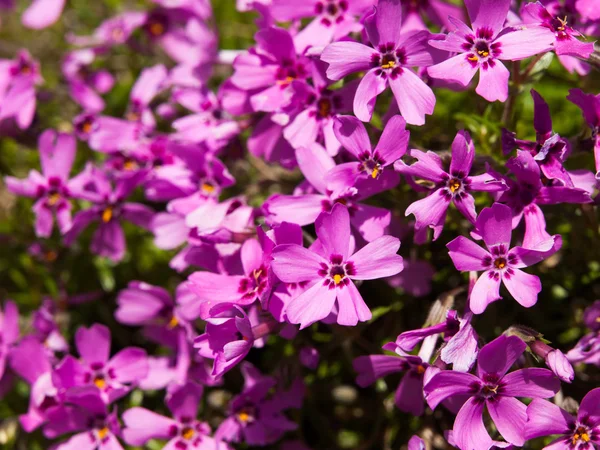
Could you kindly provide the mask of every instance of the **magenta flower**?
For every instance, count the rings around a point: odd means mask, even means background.
[[[322,251],[318,253],[295,244],[286,244],[277,246],[272,253],[273,260],[271,264],[273,271],[281,281],[288,283],[298,283],[307,282],[313,285],[291,301],[287,307],[287,317],[291,323],[299,323],[301,329],[328,316],[336,304],[338,310],[337,323],[341,325],[354,326],[359,322],[371,319],[371,312],[363,300],[352,280],[365,280],[381,278],[397,274],[403,268],[402,257],[396,254],[400,246],[400,240],[390,236],[381,236],[352,255],[350,245],[350,218],[347,208],[342,205],[335,205],[330,213],[322,213],[317,219],[315,227]]]
[[[230,79],[233,84],[241,89],[248,91],[254,91],[249,101],[255,111],[275,112],[289,101],[289,95],[293,89],[292,82],[296,80],[305,80],[309,75],[311,70],[309,61],[303,57],[298,57],[289,31],[274,27],[270,27],[259,31],[255,34],[256,47],[238,56],[233,63],[234,73]]]
[[[393,373],[402,372],[406,372],[395,392],[395,404],[400,410],[416,416],[422,415],[424,411],[423,392],[423,384],[425,371],[429,365],[421,360],[420,356],[404,355],[399,356],[385,355],[375,355],[361,356],[353,360],[353,368],[358,374],[355,382],[361,387],[366,387],[372,384],[378,379]],[[395,343],[388,343],[383,348],[387,350],[395,351]]]
[[[242,308],[236,306],[207,319],[205,333],[194,339],[194,346],[202,357],[214,360],[212,376],[219,377],[234,367],[242,361],[253,346],[255,340],[250,319]]]
[[[365,204],[359,201],[386,190],[398,184],[398,175],[392,171],[383,171],[379,179],[375,182],[371,179],[359,179],[355,187],[353,177],[340,176],[334,179],[335,189],[328,185],[328,175],[336,167],[335,162],[320,145],[315,144],[309,147],[297,149],[296,156],[300,169],[311,187],[300,185],[293,195],[274,194],[263,205],[263,210],[268,222],[277,224],[285,221],[303,226],[314,223],[318,216],[323,212],[330,212],[335,205],[339,203],[348,206],[352,228],[365,240],[369,242],[385,234],[385,230],[392,220],[390,210]],[[365,150],[370,150],[370,145]]]
[[[432,64],[432,58],[427,47],[428,31],[416,31],[401,34],[402,14],[400,0],[380,0],[375,10],[365,21],[365,26],[372,48],[360,43],[350,41],[336,42],[326,47],[321,55],[321,59],[330,65],[326,75],[333,80],[339,80],[352,73],[363,71],[367,71],[359,84],[354,101],[354,113],[361,121],[370,122],[377,96],[390,86],[397,102],[401,114],[409,124],[424,125],[426,114],[432,114],[435,104],[435,97],[432,91],[410,67],[424,67]]]
[[[600,387],[588,392],[582,400],[577,413],[576,418],[556,405],[545,400],[534,399],[527,408],[527,421],[524,432],[526,439],[533,439],[539,437],[553,435],[562,435],[549,444],[545,449],[568,450],[590,450],[600,445]]]
[[[44,435],[51,439],[69,433],[75,433],[67,441],[57,444],[54,448],[58,450],[69,450],[73,449],[86,450],[124,450],[117,438],[120,434],[120,428],[116,412],[108,412],[107,407],[100,396],[97,389],[86,388],[67,394],[64,404],[49,410],[47,414],[48,421],[44,428]]]
[[[37,30],[42,29],[54,24],[60,17],[66,2],[66,0],[33,0],[30,6],[26,9],[21,18],[21,21],[24,26]]]
[[[105,105],[104,101],[99,94],[104,94],[111,90],[114,84],[114,77],[106,70],[93,70],[91,67],[95,60],[97,55],[101,53],[102,49],[81,49],[67,53],[63,59],[61,65],[62,72],[66,79],[69,85],[69,91],[72,98],[88,112],[93,113],[97,113],[103,110]]]
[[[67,355],[56,368],[52,376],[53,382],[57,388],[69,389],[75,387],[88,386],[97,388],[105,402],[109,403],[118,399],[127,394],[133,386],[146,376],[148,370],[147,353],[140,348],[128,347],[122,350],[110,359],[110,352],[111,336],[108,328],[104,325],[96,324],[89,328],[81,327],[77,330],[75,337],[75,343],[81,359],[77,360],[72,355]]]
[[[228,450],[229,446],[225,444],[216,442],[210,435],[211,430],[209,425],[196,419],[200,402],[202,398],[203,390],[201,386],[195,383],[189,382],[168,394],[166,404],[172,414],[173,418],[163,416],[142,407],[135,407],[127,410],[123,413],[122,418],[125,426],[122,432],[123,438],[126,443],[133,446],[142,446],[151,439],[164,439],[168,441],[165,447],[180,450]]]
[[[230,303],[238,305],[249,305],[260,299],[268,291],[268,262],[264,259],[261,247],[256,239],[248,239],[241,248],[241,257],[244,275],[231,275],[206,272],[196,272],[189,276],[188,287],[197,296],[197,300],[192,304],[186,304],[187,316],[191,317],[191,309],[196,310],[196,315],[204,319],[210,318],[210,310],[217,305],[224,303]]]
[[[38,143],[42,170],[42,174],[34,170],[30,172],[28,178],[21,180],[10,176],[5,179],[8,189],[15,194],[37,199],[32,208],[36,216],[35,227],[36,235],[40,237],[50,237],[53,227],[53,217],[55,215],[61,235],[67,233],[72,226],[71,213],[71,198],[80,189],[87,178],[85,172],[69,181],[69,175],[75,158],[76,146],[75,138],[71,135],[63,133],[57,133],[53,130],[46,130],[40,137]]]
[[[600,10],[598,9],[598,5],[596,0],[575,0],[575,6],[579,14],[583,17],[585,17],[592,21],[596,21],[600,19]]]
[[[464,22],[464,15],[461,6],[452,4],[443,0],[429,0],[423,1],[405,0],[401,0],[403,11],[403,23],[402,27],[404,31],[415,30],[427,30],[428,28],[424,19],[428,19],[437,25],[446,29],[454,29],[453,25],[448,16],[457,18]]]
[[[330,170],[327,176],[327,184],[330,189],[339,190],[347,186],[355,186],[358,180],[369,180],[371,184],[385,181],[381,176],[384,172],[385,168],[389,167],[405,153],[409,142],[410,134],[405,128],[407,122],[400,116],[392,116],[386,124],[377,146],[373,149],[366,129],[362,122],[352,116],[338,116],[335,120],[333,130],[337,139],[345,149],[358,161],[340,164]]]
[[[361,15],[374,4],[374,0],[308,0],[301,2],[293,0],[273,0],[271,10],[274,19],[278,21],[293,21],[311,17],[315,18],[293,38],[299,53],[312,46],[320,47],[343,38],[352,32],[360,32],[362,28],[356,17]]]
[[[314,87],[302,82],[294,82],[294,86],[298,100],[293,100],[301,103],[301,110],[283,130],[283,137],[295,148],[308,147],[317,141],[323,144],[329,155],[336,156],[340,147],[340,143],[334,131],[334,123],[339,113],[352,111],[352,103],[357,87],[357,82],[346,83],[342,88],[333,90],[328,87],[333,83],[326,79],[323,61],[314,62],[313,79]]]
[[[568,141],[557,134],[553,133],[552,122],[548,105],[538,92],[532,89],[531,92],[534,104],[534,128],[536,132],[536,142],[515,139],[516,134],[503,129],[502,140],[503,152],[507,154],[516,147],[530,152],[534,159],[538,164],[545,177],[554,180],[558,180],[565,186],[573,187],[573,182],[563,164],[571,150]]]
[[[549,370],[538,368],[526,368],[506,373],[527,348],[526,344],[519,337],[502,335],[482,348],[478,358],[477,375],[446,370],[435,374],[425,386],[425,397],[430,407],[434,409],[443,401],[451,397],[462,396],[468,397],[458,413],[454,422],[453,435],[456,446],[462,450],[468,450],[491,447],[493,442],[485,428],[483,420],[483,410],[487,409],[498,431],[507,442],[520,447],[525,443],[524,427],[527,420],[526,406],[514,397],[543,398],[552,397],[560,388],[560,382]]]
[[[473,224],[476,218],[475,202],[471,192],[475,191],[496,192],[505,190],[506,186],[504,182],[495,178],[487,173],[475,176],[469,176],[475,156],[475,149],[469,133],[465,131],[459,131],[452,144],[452,157],[448,173],[442,169],[442,159],[435,153],[430,151],[426,153],[416,150],[410,151],[410,156],[416,158],[417,162],[410,166],[401,161],[397,161],[393,167],[403,175],[418,177],[433,182],[435,186],[427,197],[412,203],[407,209],[404,215],[414,214],[416,219],[415,233],[427,227],[433,228],[433,240],[437,239],[443,230],[447,209],[451,202]]]
[[[15,60],[0,60],[0,122],[6,119],[14,119],[17,125],[21,129],[25,129],[29,127],[33,120],[36,108],[36,98],[35,85],[39,84],[43,81],[40,72],[39,63],[33,59],[27,50],[19,51]]]
[[[596,177],[600,179],[600,95],[587,94],[579,89],[570,89],[567,99],[579,107],[582,111],[584,119],[591,128],[594,150]]]
[[[94,203],[89,209],[78,212],[74,218],[72,227],[66,235],[64,240],[66,245],[71,245],[81,232],[93,222],[98,221],[99,225],[92,239],[91,248],[92,252],[100,256],[107,257],[115,261],[119,261],[124,257],[126,246],[124,233],[120,223],[123,219],[143,228],[148,228],[154,212],[150,207],[137,203],[125,202],[125,198],[131,193],[146,174],[142,171],[130,177],[118,180],[114,190],[105,174],[94,167],[91,171],[91,182],[94,186],[94,190],[88,189],[79,191],[77,196]]]
[[[304,385],[300,377],[294,380],[289,390],[285,391],[277,386],[277,380],[272,377],[263,375],[254,367],[247,362],[242,364],[241,369],[245,381],[243,391],[230,402],[229,415],[219,426],[215,434],[215,439],[230,442],[244,442],[252,446],[264,446],[276,442],[288,431],[295,430],[298,425],[285,416],[284,411],[291,408],[301,408],[304,396]]]
[[[483,209],[476,221],[476,227],[489,250],[485,250],[478,245],[463,236],[459,236],[448,244],[449,254],[456,268],[461,271],[484,271],[475,284],[470,296],[470,308],[474,314],[482,314],[489,304],[501,298],[498,291],[502,282],[517,302],[528,309],[537,302],[537,296],[541,289],[541,283],[538,277],[524,272],[520,269],[537,263],[547,258],[559,250],[562,244],[561,235],[555,235],[544,241],[540,242],[533,248],[516,247],[510,248],[512,211],[508,206],[495,202],[492,207]]]
[[[584,60],[588,58],[594,50],[594,42],[585,43],[577,39],[581,34],[568,25],[567,16],[553,16],[547,8],[539,2],[530,2],[522,5],[521,14],[525,23],[529,23],[540,24],[553,32],[554,36],[554,49],[557,55],[565,55],[577,57]]]
[[[450,19],[457,29],[449,33],[445,40],[430,40],[429,44],[436,48],[459,54],[427,69],[430,77],[456,82],[466,87],[479,70],[480,77],[476,92],[489,101],[505,101],[508,96],[508,82],[510,74],[507,68],[502,64],[501,60],[520,60],[551,49],[555,37],[548,28],[538,25],[532,25],[517,27],[504,27],[510,5],[510,0],[473,0],[465,3],[471,20],[472,29],[458,19]]]
[[[9,353],[13,345],[17,340],[19,336],[19,315],[17,307],[15,303],[11,301],[6,301],[4,304],[4,312],[0,307],[0,380],[4,376],[5,370]]]
[[[156,125],[154,117],[149,106],[154,97],[162,91],[168,75],[166,67],[161,64],[155,66],[146,68],[143,70],[133,86],[130,93],[130,101],[125,114],[126,119],[132,122],[140,122],[146,128],[152,130]]]

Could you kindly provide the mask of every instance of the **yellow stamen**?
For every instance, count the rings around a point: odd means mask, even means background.
[[[600,316],[596,317],[595,321],[598,323],[600,323]]]
[[[238,419],[242,422],[248,422],[249,418],[250,420],[250,416],[247,412],[243,411],[238,414]]]
[[[374,180],[375,179],[379,176],[380,170],[378,166],[374,167],[371,173],[371,176]]]
[[[178,319],[174,316],[170,319],[170,320],[167,326],[171,329],[175,328],[179,323]]]
[[[499,258],[494,261],[494,266],[498,269],[503,269],[507,264],[506,259],[502,258]]]
[[[574,445],[580,440],[586,443],[590,441],[590,438],[586,428],[584,427],[578,427],[575,432],[575,433],[572,437],[572,444]]]
[[[86,133],[86,134],[91,132],[92,130],[92,122],[88,120],[84,121],[81,127],[83,132]]]
[[[105,208],[102,214],[102,221],[105,223],[109,223],[113,216],[113,208],[110,206],[109,206]]]
[[[278,85],[282,85],[284,86],[290,84],[296,78],[289,76],[288,76],[283,80],[278,80],[277,83]]]
[[[333,277],[333,279],[336,285],[340,284],[343,278],[343,276],[339,274],[335,274]]]
[[[96,377],[95,378],[93,382],[99,389],[103,389],[106,385],[106,383],[103,377],[98,376]]]
[[[97,431],[98,438],[102,440],[103,439],[108,435],[109,431],[108,427],[104,427],[98,430]]]
[[[253,278],[254,276],[255,280],[259,280],[258,279],[261,275],[262,274],[262,270],[260,269],[258,269],[253,271]]]
[[[388,61],[384,63],[381,66],[382,69],[390,69],[395,67],[396,66],[396,62],[394,61]]]
[[[60,201],[61,197],[59,193],[53,192],[55,193],[51,193],[48,197],[48,202],[49,206],[54,206]]]
[[[451,192],[454,193],[461,187],[461,183],[460,180],[456,179],[451,179],[448,185]]]
[[[151,34],[155,36],[160,36],[165,33],[165,29],[164,25],[158,22],[155,22],[150,25],[149,29]]]
[[[190,440],[194,435],[194,431],[192,428],[188,427],[187,427],[182,430],[182,437],[187,440]]]
[[[423,365],[419,365],[416,370],[418,374],[423,374],[425,371],[426,370],[424,366]]]
[[[473,55],[466,58],[470,61],[472,61],[477,62],[479,58],[477,56]]]
[[[209,193],[213,193],[214,192],[216,188],[211,184],[207,182],[206,182],[202,184],[202,190],[205,192]]]
[[[126,159],[124,163],[123,164],[123,168],[128,171],[129,171],[133,170],[137,168],[137,164],[134,160],[130,159]]]
[[[485,57],[489,56],[489,52],[484,50],[479,50],[478,53],[480,56]]]

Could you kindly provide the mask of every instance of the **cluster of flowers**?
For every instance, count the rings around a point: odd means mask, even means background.
[[[518,10],[510,10],[510,0],[465,0],[465,9],[442,1],[360,0],[238,0],[238,9],[260,12],[254,47],[244,51],[218,51],[210,4],[204,0],[155,0],[151,11],[123,13],[102,23],[91,36],[66,36],[77,47],[62,59],[62,71],[72,98],[83,110],[73,121],[73,133],[45,130],[39,138],[40,171],[32,170],[26,179],[4,178],[10,192],[34,199],[35,233],[40,239],[52,236],[55,219],[65,247],[75,247],[83,230],[95,225],[90,251],[119,263],[127,253],[123,220],[150,231],[158,248],[179,251],[169,265],[179,273],[197,267],[177,288],[174,298],[164,288],[135,280],[117,295],[116,321],[143,329],[145,337],[169,351],[165,356],[148,355],[142,348],[128,347],[111,357],[110,329],[99,323],[77,329],[75,344],[79,358],[74,357],[55,320],[54,303],[46,301],[32,316],[32,332],[20,337],[16,304],[5,300],[0,318],[0,383],[6,392],[15,374],[31,385],[30,410],[19,418],[26,433],[41,427],[49,440],[72,434],[54,449],[119,449],[119,440],[136,447],[152,439],[169,440],[166,449],[226,449],[236,441],[258,446],[273,443],[298,426],[285,412],[302,406],[304,388],[300,366],[293,380],[264,375],[244,360],[251,348],[264,346],[269,335],[289,339],[315,322],[353,327],[373,317],[354,281],[383,279],[416,295],[426,293],[433,269],[425,261],[404,261],[397,253],[405,233],[391,210],[362,202],[398,186],[402,178],[424,197],[406,208],[406,216],[414,215],[414,241],[421,244],[440,238],[451,202],[471,225],[470,238],[460,235],[446,245],[457,271],[470,272],[469,302],[462,314],[448,308],[425,328],[405,332],[382,348],[396,354],[361,356],[354,361],[358,385],[366,386],[393,372],[406,372],[394,397],[398,409],[417,415],[440,404],[457,415],[447,442],[463,450],[523,445],[530,438],[561,434],[553,448],[589,448],[600,443],[600,388],[587,393],[575,418],[548,400],[576,376],[571,363],[600,364],[600,301],[586,311],[584,322],[591,331],[566,355],[548,345],[537,331],[515,326],[481,348],[472,321],[500,298],[500,284],[523,308],[534,306],[543,287],[538,277],[521,270],[551,257],[562,247],[561,235],[548,233],[543,210],[546,205],[593,203],[600,171],[600,97],[573,88],[567,99],[579,107],[592,132],[596,169],[568,171],[563,165],[571,153],[571,142],[553,131],[550,108],[533,89],[535,142],[525,141],[506,129],[502,137],[507,172],[502,173],[489,166],[476,175],[476,150],[468,131],[459,131],[452,144],[450,158],[411,148],[407,125],[424,125],[437,100],[433,89],[466,90],[478,73],[477,94],[489,101],[508,101],[510,73],[503,62],[534,58],[532,64],[553,51],[567,70],[585,75],[594,46],[585,36],[600,35],[600,2],[595,0],[524,2]],[[257,209],[245,196],[228,197],[223,193],[237,182],[224,163],[233,159],[231,145],[247,130],[250,156],[290,169],[298,167],[304,178],[291,195],[273,194]],[[38,64],[25,49],[12,60],[0,60],[0,119],[27,130],[36,113],[36,86],[43,82]],[[133,87],[124,117],[106,116],[103,96],[115,83],[110,72],[96,68],[116,45],[137,48],[161,48],[177,65],[145,67]],[[219,385],[224,373],[240,367],[245,380],[244,390],[229,403],[229,416],[214,431],[197,417],[204,386]],[[133,391],[165,389],[170,418],[137,406],[118,413],[113,404]],[[64,1],[36,0],[21,19],[26,26],[39,29],[59,19]],[[376,145],[372,145],[369,126],[378,97],[389,87],[394,95]],[[72,177],[78,140],[103,156]],[[231,64],[233,72],[214,93],[210,88],[215,64]],[[314,370],[320,356],[309,346],[298,354],[302,366]],[[485,408],[504,442],[493,440],[483,424]],[[489,192],[488,206],[476,211],[475,192]],[[147,204],[131,201],[137,188],[143,190]],[[418,436],[409,443],[410,449],[424,448]],[[304,444],[294,441],[281,448],[302,449]],[[526,350],[540,358],[533,363],[523,357]],[[316,239],[302,227],[314,225]],[[429,21],[444,32],[429,32]],[[534,398],[527,406],[515,397]],[[521,244],[511,247],[513,232]],[[530,367],[542,360],[548,368]]]

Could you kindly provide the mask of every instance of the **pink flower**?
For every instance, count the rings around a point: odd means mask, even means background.
[[[347,208],[342,205],[336,204],[330,213],[324,213],[319,216],[315,224],[319,245],[311,250],[295,244],[278,245],[272,252],[272,269],[279,279],[287,283],[309,282],[311,286],[304,292],[290,302],[287,308],[287,315],[290,323],[300,323],[301,329],[328,316],[332,311],[337,302],[337,324],[351,326],[371,318],[371,313],[352,280],[365,280],[381,278],[397,274],[403,269],[402,258],[396,254],[400,246],[400,240],[390,236],[383,236],[368,244],[356,253],[352,254],[350,244],[350,220]]]

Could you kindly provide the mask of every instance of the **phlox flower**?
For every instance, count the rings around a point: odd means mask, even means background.
[[[535,398],[527,408],[527,415],[528,419],[525,425],[525,439],[532,439],[543,436],[556,435],[562,435],[550,443],[545,449],[560,450],[582,450],[591,449],[600,444],[600,387],[588,392],[582,400],[577,413],[575,417],[556,405],[545,400]]]
[[[167,395],[166,404],[174,418],[161,415],[141,407],[136,407],[126,410],[122,416],[124,427],[122,434],[125,442],[133,446],[142,446],[151,439],[164,439],[168,440],[165,448],[171,448],[181,450],[229,450],[230,447],[226,444],[218,442],[210,436],[211,430],[209,425],[196,419],[200,402],[202,398],[203,387],[195,383],[188,382]]]
[[[26,9],[21,17],[21,21],[24,26],[37,30],[45,28],[54,24],[60,17],[65,6],[66,0],[33,0],[30,6]]]
[[[71,200],[76,193],[80,191],[88,178],[87,174],[83,173],[69,180],[69,175],[74,162],[76,150],[76,140],[72,135],[64,133],[58,133],[53,130],[46,130],[40,137],[38,143],[42,174],[32,169],[26,179],[21,180],[13,177],[6,177],[5,181],[9,190],[15,194],[37,199],[32,208],[36,216],[35,225],[36,236],[47,237],[51,236],[55,215],[61,235],[67,233],[72,226],[71,211]]]
[[[447,245],[451,259],[458,270],[463,271],[483,271],[474,286],[470,296],[470,308],[474,314],[482,314],[489,304],[501,298],[499,291],[502,282],[518,303],[528,308],[536,304],[538,294],[541,290],[541,283],[538,277],[524,272],[520,269],[537,263],[547,258],[559,250],[562,244],[561,235],[554,235],[543,241],[537,242],[534,248],[517,247],[510,248],[512,211],[508,206],[495,202],[492,207],[484,209],[477,218],[476,227],[488,249],[485,250],[472,241],[462,236],[457,237]]]
[[[478,71],[480,77],[476,92],[489,101],[505,101],[508,96],[508,82],[510,73],[500,60],[519,60],[550,50],[554,39],[554,34],[547,28],[534,23],[518,27],[504,27],[510,6],[511,0],[468,0],[466,4],[472,27],[457,19],[450,18],[456,29],[448,34],[445,40],[430,40],[428,44],[439,49],[459,53],[445,61],[427,68],[430,77],[457,82],[466,87]]]
[[[519,337],[502,335],[482,348],[479,354],[476,375],[447,370],[439,371],[424,385],[425,397],[429,405],[433,409],[446,399],[458,396],[468,397],[455,418],[453,433],[454,444],[461,450],[488,449],[492,446],[493,442],[484,426],[483,417],[484,407],[488,411],[498,431],[507,442],[516,446],[522,446],[526,439],[524,431],[527,419],[526,406],[514,397],[545,398],[551,397],[560,389],[560,383],[550,370],[538,368],[526,368],[507,373],[526,348],[526,344]]]
[[[377,97],[390,85],[401,114],[408,124],[424,125],[426,114],[432,114],[435,104],[435,97],[432,91],[411,68],[432,65],[432,58],[427,46],[429,31],[421,30],[401,33],[402,11],[400,0],[380,0],[373,13],[365,19],[365,26],[372,48],[360,43],[349,41],[336,42],[326,47],[321,54],[321,59],[328,64],[327,75],[331,80],[339,80],[352,73],[366,71],[358,87],[354,101],[354,115],[364,122],[370,121]]]
[[[475,158],[475,148],[468,131],[459,131],[452,143],[452,157],[448,172],[442,168],[442,160],[436,153],[429,151],[425,153],[418,150],[410,150],[410,156],[416,158],[417,162],[409,166],[401,160],[397,161],[394,166],[397,171],[406,176],[418,177],[436,183],[428,196],[411,204],[406,210],[405,215],[414,214],[416,220],[415,229],[417,233],[426,227],[433,228],[433,239],[437,240],[443,229],[448,207],[452,202],[456,207],[470,222],[474,223],[476,218],[475,201],[471,193],[475,191],[496,192],[505,190],[506,186],[504,182],[487,173],[475,176],[470,176],[471,169]]]
[[[403,24],[402,26],[404,31],[417,30],[427,30],[428,28],[424,19],[428,19],[435,24],[447,29],[453,29],[453,25],[449,19],[449,16],[455,17],[464,22],[464,14],[461,7],[443,0],[429,0],[422,2],[411,0],[401,0],[403,11]]]
[[[306,291],[293,299],[287,306],[286,312],[290,323],[300,323],[301,329],[327,317],[337,304],[337,324],[351,326],[371,318],[371,313],[352,280],[364,280],[381,278],[394,275],[402,270],[402,257],[396,254],[400,246],[400,240],[391,236],[383,236],[368,244],[356,253],[351,252],[350,242],[350,217],[346,207],[338,204],[333,207],[331,213],[322,213],[317,219],[315,226],[321,249],[319,252],[294,244],[278,245],[272,252],[273,259],[271,266],[276,276],[285,283],[299,283],[306,282],[312,285]]]
[[[596,178],[600,179],[600,94],[596,95],[584,93],[581,89],[570,89],[567,99],[576,105],[581,109],[585,121],[592,130],[592,139],[594,151],[596,175]]]

